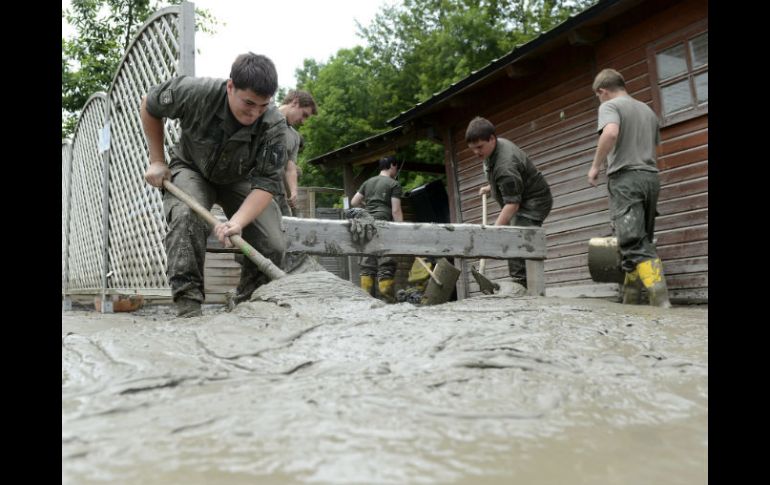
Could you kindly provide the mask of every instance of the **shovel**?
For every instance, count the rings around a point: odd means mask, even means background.
[[[241,250],[244,255],[255,264],[257,268],[261,271],[271,280],[275,280],[285,277],[286,273],[279,268],[270,260],[265,257],[239,235],[233,235],[228,237],[232,243]],[[163,180],[163,187],[186,204],[209,224],[212,228],[221,222],[218,219],[195,200],[168,180]]]
[[[478,284],[483,294],[494,294],[494,292],[500,289],[500,285],[491,281],[483,275],[484,269],[485,271],[486,260],[482,258],[479,263],[479,271],[476,270],[475,266],[471,267],[472,275]],[[482,193],[482,226],[487,226],[487,193]]]
[[[432,279],[434,280],[437,285],[442,286],[443,286],[441,282],[435,274],[435,273],[421,257],[417,256],[415,258],[423,267],[429,274]]]

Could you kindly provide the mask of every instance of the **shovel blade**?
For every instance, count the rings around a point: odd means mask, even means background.
[[[471,268],[472,275],[478,284],[482,293],[491,295],[500,289],[500,285],[491,281],[479,272],[477,271],[476,267],[472,265]]]

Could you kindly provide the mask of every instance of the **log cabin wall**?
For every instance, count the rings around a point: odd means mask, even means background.
[[[536,56],[510,65],[504,75],[454,96],[443,109],[425,117],[450,135],[445,138],[447,173],[450,184],[456,176],[457,190],[449,190],[454,222],[481,223],[481,199],[477,191],[485,181],[481,162],[474,157],[464,141],[465,126],[475,115],[483,116],[496,125],[498,136],[512,141],[524,150],[547,179],[554,197],[554,206],[544,225],[547,234],[548,256],[545,265],[547,295],[614,297],[618,285],[592,282],[587,265],[588,240],[592,237],[611,236],[605,175],[600,176],[600,185],[594,189],[585,179],[597,144],[597,111],[599,104],[591,88],[594,77],[604,67],[616,68],[625,76],[628,91],[633,97],[649,104],[664,120],[658,152],[661,188],[656,225],[656,238],[672,300],[676,302],[705,302],[708,294],[708,105],[666,119],[662,111],[654,54],[682,37],[687,47],[687,35],[707,31],[708,7],[706,1],[646,1],[598,25],[588,25],[588,33],[601,32],[600,41],[564,43]],[[506,261],[487,261],[487,274],[492,279],[508,278]],[[472,296],[479,292],[465,265],[464,282],[467,295]],[[499,211],[497,203],[491,198],[488,203],[488,221],[494,221]]]

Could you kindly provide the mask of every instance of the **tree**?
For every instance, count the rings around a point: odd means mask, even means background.
[[[99,91],[107,91],[121,59],[132,39],[147,18],[155,11],[165,6],[179,4],[183,0],[156,1],[144,0],[72,0],[69,9],[62,10],[62,16],[77,32],[71,39],[62,39],[62,138],[71,135],[74,130],[81,109],[90,96]],[[208,11],[196,9],[196,29],[211,33],[215,30],[216,21]]]

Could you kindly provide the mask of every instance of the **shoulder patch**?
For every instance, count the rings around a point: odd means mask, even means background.
[[[159,99],[160,104],[164,105],[168,105],[173,103],[173,97],[172,90],[168,89],[167,89],[160,94]]]

